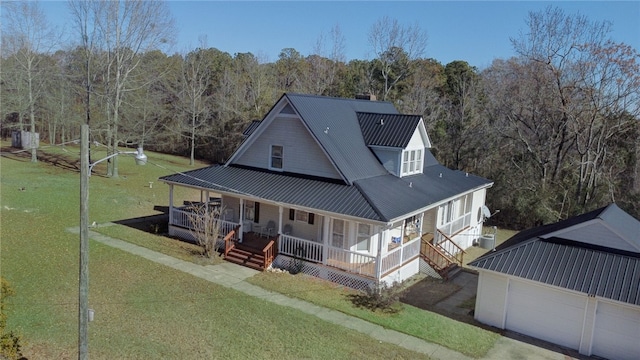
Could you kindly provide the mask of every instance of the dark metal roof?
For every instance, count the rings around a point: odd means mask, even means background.
[[[439,165],[426,168],[424,174],[400,178],[390,174],[359,180],[353,186],[285,174],[231,166],[214,166],[171,175],[160,178],[164,182],[209,189],[213,191],[257,197],[273,202],[278,202],[292,206],[297,206],[382,222],[387,222],[459,194],[484,186],[491,186],[491,181],[479,177],[448,169]]]
[[[187,186],[209,189],[219,192],[249,196],[289,205],[298,206],[377,221],[383,221],[356,187],[352,186],[270,172],[231,166],[213,166],[180,173],[159,178],[164,182]]]
[[[490,270],[539,282],[631,304],[640,305],[640,249],[633,251],[621,249],[619,245],[622,241],[616,237],[622,237],[625,243],[640,243],[640,232],[634,233],[627,231],[638,227],[640,223],[613,204],[606,207],[559,222],[521,232],[486,254],[468,264],[479,269]],[[581,232],[582,239],[576,239],[576,231],[589,227],[589,233]],[[612,231],[597,231],[593,226]],[[599,237],[603,233],[607,233],[606,237]]]
[[[336,98],[295,94],[285,94],[284,96],[298,113],[306,125],[350,185],[356,180],[383,175],[388,173],[365,144],[356,113],[363,112],[386,114],[398,114],[397,108],[388,102]]]
[[[449,169],[441,165],[434,165],[424,168],[423,173],[400,178],[390,174],[356,181],[355,184],[366,197],[373,207],[382,217],[388,221],[448,199],[483,187],[488,187],[492,185],[492,181],[456,170]]]
[[[388,114],[370,113],[366,113],[358,112],[357,116],[365,143],[369,146],[381,146],[399,148],[405,148],[408,144],[416,130],[418,124],[421,118],[419,115]]]
[[[243,136],[247,137],[252,134],[255,129],[260,125],[261,121],[262,120],[253,120],[244,130],[242,134],[243,134]]]

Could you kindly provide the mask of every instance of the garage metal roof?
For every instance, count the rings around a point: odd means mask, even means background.
[[[567,220],[521,232],[486,254],[468,264],[479,269],[490,270],[584,293],[640,306],[640,232],[633,229],[639,229],[640,221],[635,219],[615,205],[611,205]]]

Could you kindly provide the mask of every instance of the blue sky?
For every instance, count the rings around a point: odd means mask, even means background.
[[[198,46],[199,35],[206,35],[208,45],[229,53],[248,52],[265,56],[267,61],[276,61],[282,48],[294,48],[303,55],[310,55],[318,38],[322,33],[328,34],[332,27],[338,24],[345,38],[345,54],[348,59],[371,59],[367,36],[372,25],[383,16],[394,18],[404,25],[418,24],[427,34],[428,42],[425,56],[436,59],[444,64],[457,60],[464,60],[480,68],[488,67],[494,58],[507,58],[514,55],[509,38],[527,30],[525,20],[530,11],[540,11],[549,5],[557,6],[569,14],[579,13],[594,21],[610,20],[613,24],[612,38],[618,42],[624,42],[640,50],[640,1],[558,1],[554,2],[532,1],[393,1],[169,1],[169,7],[175,19],[178,30],[177,39],[173,52],[181,52]],[[42,4],[53,22],[62,23],[66,17],[66,2],[47,1]]]

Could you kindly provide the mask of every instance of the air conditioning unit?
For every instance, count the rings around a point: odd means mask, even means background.
[[[480,236],[479,241],[479,246],[484,249],[491,249],[495,248],[495,235],[493,234],[484,234]]]

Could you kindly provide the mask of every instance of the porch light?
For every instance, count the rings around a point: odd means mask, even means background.
[[[99,160],[91,164],[89,164],[89,168],[88,173],[90,177],[93,167],[99,163],[117,156],[123,154],[135,154],[135,159],[136,165],[146,165],[148,159],[146,155],[143,151],[143,147],[138,147],[136,151],[117,151],[117,152]]]

